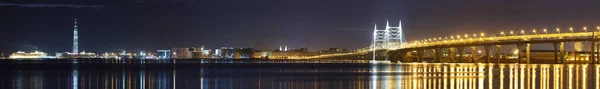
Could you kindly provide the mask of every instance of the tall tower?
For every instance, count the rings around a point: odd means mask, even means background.
[[[73,41],[73,47],[72,52],[74,53],[78,53],[78,31],[77,27],[78,29],[77,23],[77,19],[75,19],[74,22],[74,26]]]
[[[377,55],[376,50],[379,49],[387,49],[387,44],[388,38],[387,33],[388,33],[387,29],[381,30],[377,29],[377,25],[375,24],[373,36],[372,50],[373,52],[373,60],[375,60]]]
[[[385,49],[387,45],[386,46],[388,38],[388,33],[387,29],[381,30],[377,29],[376,23],[375,26],[373,36],[373,49]]]
[[[405,42],[405,38],[402,29],[401,21],[400,20],[397,27],[393,27],[389,25],[389,21],[387,24],[386,30],[389,32],[387,34],[388,38],[387,47],[391,49],[398,49],[402,47]]]
[[[389,49],[398,49],[402,47],[405,42],[405,38],[402,29],[401,22],[400,20],[397,27],[393,27],[389,25],[389,21],[386,21],[386,26],[384,30],[377,29],[376,23],[375,26],[373,36],[372,51],[373,49],[373,60],[375,60],[376,56],[376,50],[379,49],[385,49],[386,51]],[[386,55],[384,51],[384,54],[380,54],[385,56]],[[387,61],[387,56],[386,59]]]

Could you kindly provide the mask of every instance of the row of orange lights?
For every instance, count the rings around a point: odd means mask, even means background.
[[[437,37],[439,38],[435,38],[431,39],[433,38],[426,39],[419,41],[414,41],[417,42],[424,42],[433,41],[442,40],[442,37]],[[450,36],[450,39],[455,39],[453,38],[460,39],[460,37],[461,39],[461,35],[457,35],[455,36]],[[478,35],[481,37],[485,37],[485,32],[484,34],[483,32]],[[469,38],[469,35],[468,34],[464,34],[462,37],[466,38]],[[526,35],[526,32],[523,30],[521,30],[520,33],[524,35]],[[544,27],[543,31],[546,35],[548,32],[546,28],[545,29]],[[514,36],[515,34],[515,32],[513,31],[509,31],[510,34]],[[587,32],[587,27],[582,27],[583,31]],[[537,34],[537,30],[535,29],[534,29],[531,31],[535,34]],[[505,36],[506,36],[503,30],[502,32],[501,30],[500,35]],[[574,32],[573,28],[571,27],[568,29],[572,32]],[[558,33],[560,33],[560,28],[557,28],[556,31]],[[472,37],[474,38],[478,36],[477,34],[473,34]],[[596,27],[596,30],[597,28],[600,32],[600,26]],[[448,37],[444,37],[443,39],[448,39]]]

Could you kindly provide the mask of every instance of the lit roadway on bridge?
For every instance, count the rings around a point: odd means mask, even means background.
[[[541,43],[573,41],[591,41],[592,37],[596,36],[597,39],[597,34],[600,34],[600,27],[596,27],[597,31],[588,31],[586,27],[582,27],[580,31],[574,31],[573,28],[569,28],[568,31],[563,31],[559,28],[551,30],[545,29],[524,31],[526,30],[501,32],[494,34],[488,35],[484,33],[456,35],[452,36],[444,37],[433,38],[408,42],[399,47],[388,47],[387,50],[392,50],[413,49],[433,47],[440,46],[455,46],[459,45],[470,46],[478,46],[488,44],[498,45],[507,44],[512,44],[520,42],[533,43]],[[291,59],[308,59],[323,58],[349,55],[362,54],[374,51],[370,46],[366,48],[361,49],[348,53],[326,54],[306,57],[296,58]],[[384,49],[376,49],[379,50],[386,50]]]

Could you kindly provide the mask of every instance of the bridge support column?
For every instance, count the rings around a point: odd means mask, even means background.
[[[433,60],[431,61],[434,62],[439,62],[437,61],[438,59],[438,54],[437,56],[438,52],[437,48],[433,48],[432,50],[431,48],[432,54],[432,56],[431,56]]]
[[[566,62],[565,56],[564,53],[564,42],[560,42],[560,48],[559,52],[560,50],[560,55],[561,63],[565,64]]]
[[[559,55],[562,55],[559,50],[560,50],[560,43],[553,43],[554,49],[554,63],[557,64],[559,60]]]
[[[450,62],[454,62],[456,57],[456,53],[454,52],[456,52],[456,48],[453,47],[449,48],[450,53],[449,51],[449,56]]]
[[[595,51],[596,53],[595,47],[596,43],[595,45],[595,41],[592,40],[595,38],[592,38],[591,45],[591,51],[589,61],[592,63],[590,64],[595,64]]]
[[[490,55],[491,57],[490,53],[491,55],[490,46],[491,45],[486,45],[485,47],[484,45],[485,53],[486,53],[485,56],[486,63],[490,63],[490,57],[491,59]]]
[[[564,61],[566,61],[564,57],[564,42],[561,42],[557,43],[553,43],[555,52],[555,63],[559,63],[560,60],[560,63],[564,63],[562,64],[567,63]]]
[[[600,44],[596,43],[595,46],[596,44],[596,49],[595,49],[597,53],[598,54],[594,57],[596,57],[595,61],[596,59],[596,64],[600,63]]]
[[[463,55],[464,51],[464,47],[456,47],[459,55],[458,61],[459,63],[462,62],[463,57],[464,59]]]
[[[523,47],[522,49],[523,44],[518,43],[517,46],[517,51],[518,49],[517,56],[517,62],[520,63],[521,63],[522,57],[522,53],[523,55],[522,51]]]
[[[440,48],[435,48],[434,51],[435,61],[441,63],[442,61],[441,62],[442,57],[441,53],[442,55],[442,49]]]
[[[530,52],[531,43],[527,43],[526,46],[526,51],[525,56],[526,54],[525,58],[526,56],[526,63],[529,64],[530,64],[531,59]]]
[[[496,51],[495,49],[496,53],[495,51],[496,59],[496,63],[499,63],[500,59],[500,49],[501,45],[496,45]]]
[[[418,49],[417,52],[418,57],[417,62],[423,62],[423,58],[424,50],[420,49]]]
[[[471,62],[476,63],[475,60],[475,58],[476,46],[471,46]]]

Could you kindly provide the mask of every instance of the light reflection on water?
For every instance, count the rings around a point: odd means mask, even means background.
[[[291,61],[286,62],[264,63],[236,63],[234,66],[231,62],[213,63],[209,66],[205,63],[194,64],[195,67],[172,65],[158,65],[158,67],[174,67],[170,69],[157,69],[149,68],[131,69],[127,68],[117,69],[97,69],[78,68],[87,64],[77,64],[70,69],[41,70],[31,69],[10,69],[0,70],[0,89],[314,89],[318,88],[325,89],[599,89],[600,77],[600,69],[599,65],[579,64],[475,64],[470,63],[456,64],[429,64],[411,63],[407,64],[389,63],[352,63],[348,64],[338,63],[333,64],[323,63],[295,63]]]

